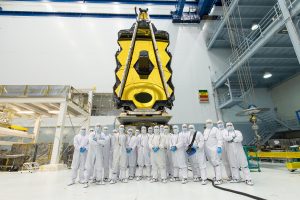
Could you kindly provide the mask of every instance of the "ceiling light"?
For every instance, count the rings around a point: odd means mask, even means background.
[[[53,114],[58,114],[60,112],[57,110],[51,110],[49,111],[48,112],[48,113]]]
[[[252,24],[251,30],[253,31],[258,29],[259,27],[260,26],[256,23]]]
[[[34,112],[32,111],[19,111],[16,113],[21,114],[34,114]]]
[[[270,72],[265,72],[263,76],[263,78],[267,79],[273,76],[272,75]]]

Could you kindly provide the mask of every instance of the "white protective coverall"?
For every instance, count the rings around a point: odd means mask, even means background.
[[[106,141],[103,151],[103,155],[104,169],[104,180],[107,181],[108,181],[110,173],[111,161],[112,161],[111,158],[112,151],[111,146],[111,135],[109,134],[108,127],[104,127],[103,129],[104,137]]]
[[[126,146],[127,138],[125,134],[124,133],[125,130],[124,125],[120,125],[119,128],[119,132],[116,133],[112,138],[113,161],[112,164],[112,178],[111,183],[115,183],[118,173],[119,175],[119,179],[123,182],[127,182],[126,174],[127,164],[127,159]]]
[[[149,137],[147,133],[147,130],[145,126],[142,126],[141,129],[141,134],[137,136],[137,160],[138,168],[136,172],[137,180],[140,180],[142,176],[149,178],[150,176],[150,168],[151,164],[150,159]],[[143,171],[144,167],[146,168],[144,174]]]
[[[127,132],[127,147],[125,148],[129,149],[128,148],[132,150],[128,153],[127,151],[128,160],[129,172],[129,179],[132,180],[134,176],[136,168],[137,162],[137,138],[133,133],[133,131],[130,127]]]
[[[207,177],[206,168],[206,159],[204,147],[204,139],[203,134],[199,131],[197,131],[197,133],[194,144],[193,146],[196,147],[196,154],[197,158],[191,158],[196,160],[196,163],[198,163],[198,167],[197,170],[199,170],[199,174],[197,175],[200,175],[202,180],[202,184],[206,184]],[[189,130],[191,133],[189,140],[190,142],[188,143],[191,143],[192,139],[193,136],[191,135],[196,132],[195,127],[194,125],[189,125]]]
[[[246,156],[242,145],[243,137],[241,132],[237,130],[234,130],[234,126],[230,122],[225,124],[228,131],[224,132],[223,139],[227,142],[229,163],[231,167],[232,177],[233,180],[239,180],[240,178],[239,168],[241,168],[241,170],[243,174],[247,184],[248,184],[247,181],[251,181],[250,185],[252,184],[251,180],[250,171],[248,167],[248,164]]]
[[[80,133],[75,136],[73,142],[74,146],[74,150],[72,163],[71,167],[72,169],[72,182],[68,185],[71,185],[75,183],[78,173],[78,169],[79,171],[79,181],[80,183],[84,183],[84,172],[87,154],[88,150],[88,146],[89,140],[88,134],[86,134],[86,129],[87,128],[83,127],[80,129]],[[86,149],[84,152],[80,152],[80,148],[84,148]]]
[[[199,181],[200,172],[199,165],[199,160],[198,162],[199,155],[198,142],[196,142],[201,140],[199,138],[201,133],[199,132],[195,133],[197,134],[195,140],[193,144],[193,146],[196,150],[196,153],[190,156],[187,156],[188,161],[191,165],[193,176],[194,181]],[[186,135],[186,150],[191,143],[194,135],[194,134],[196,131],[194,125],[189,125],[189,129],[190,129]]]
[[[104,133],[101,132],[101,129],[98,129],[97,132],[92,129],[92,131],[90,131],[89,138],[89,150],[87,156],[85,168],[86,168],[85,175],[85,181],[87,184],[89,180],[95,171],[95,176],[96,182],[101,182],[102,184],[103,178],[103,149],[106,142],[104,137]]]
[[[228,144],[224,139],[223,137],[223,144],[222,153],[221,160],[222,158],[222,163],[224,166],[227,177],[230,179],[232,178],[230,164],[229,165],[228,154]],[[223,121],[219,120],[217,123],[218,128],[220,132],[220,135],[224,136],[224,134],[228,131],[225,128]]]
[[[152,172],[153,180],[151,181],[157,181],[158,177],[158,169],[160,172],[161,178],[163,182],[166,182],[166,165],[165,146],[165,137],[162,136],[159,131],[159,127],[155,125],[154,129],[154,133],[153,137],[149,140],[149,147],[151,150],[151,156]],[[160,149],[156,152],[154,152],[153,148],[158,148]]]
[[[222,136],[220,134],[219,130],[215,127],[213,127],[213,125],[212,120],[206,120],[206,128],[203,135],[204,137],[204,147],[205,153],[209,162],[211,163],[214,169],[215,175],[215,180],[216,180],[215,184],[221,184],[222,175],[221,174],[221,161],[220,159],[221,157],[217,152],[218,147],[222,148],[222,144],[223,140]]]
[[[166,172],[167,176],[173,177],[173,171],[174,173],[173,167],[171,151],[169,151],[169,144],[172,134],[171,135],[169,126],[165,125],[167,126],[164,126],[164,132],[165,142],[166,148],[165,146],[166,152]]]
[[[176,179],[180,177],[183,179],[187,179],[188,175],[188,170],[186,160],[186,147],[185,149],[186,141],[186,137],[181,132],[179,135],[179,129],[177,125],[174,125],[173,128],[173,134],[170,139],[169,144],[169,148],[170,150],[172,146],[176,146],[176,151],[172,152],[174,151],[168,150],[171,152],[173,164],[173,168],[174,172],[173,173],[173,177]]]
[[[150,140],[151,136],[152,138],[154,134],[153,131],[153,127],[149,127],[148,130],[148,134]]]

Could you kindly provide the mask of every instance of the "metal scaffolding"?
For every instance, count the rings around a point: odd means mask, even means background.
[[[292,18],[296,15],[300,13],[300,1],[296,0],[279,0],[273,7],[264,17],[258,24],[258,29],[245,36],[242,42],[234,49],[232,54],[229,59],[229,65],[225,72],[218,78],[213,83],[214,88],[217,88],[223,85],[231,75],[233,75],[241,66],[245,64],[249,58],[255,54],[259,48],[260,48],[269,41],[272,36],[279,31],[286,25],[298,59],[300,54],[299,41],[299,36],[295,28]],[[226,9],[230,11],[230,8]]]
[[[15,118],[30,117],[35,119],[35,124],[33,133],[25,133],[20,131],[10,130],[6,128],[1,128],[1,135],[20,137],[32,139],[32,143],[38,140],[40,126],[42,117],[57,117],[57,121],[50,165],[55,168],[59,164],[62,147],[63,133],[67,112],[76,117],[81,116],[86,118],[85,125],[88,129],[91,114],[92,96],[93,96],[92,91],[87,92],[85,91],[79,91],[70,86],[54,85],[0,85],[0,105],[14,114]],[[13,144],[8,142],[1,143],[4,144]]]

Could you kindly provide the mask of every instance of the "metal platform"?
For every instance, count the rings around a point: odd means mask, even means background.
[[[90,118],[93,92],[92,90],[77,90],[68,85],[0,85],[0,111],[3,116],[4,128],[0,128],[0,136],[11,136],[31,139],[34,144],[39,137],[41,121],[45,117],[56,118],[57,120],[55,134],[52,151],[50,164],[55,165],[59,163],[60,158],[64,127],[67,115],[70,117],[82,117],[86,118],[85,122],[85,126],[88,127]],[[25,132],[6,128],[7,125],[11,124],[12,118],[31,118],[35,119],[34,129],[32,134]],[[16,142],[4,141],[0,141],[0,145],[11,145]]]
[[[158,111],[144,110],[138,110],[134,111],[122,112],[117,118],[120,123],[126,125],[145,125],[152,124],[150,125],[157,124],[167,124],[170,120],[172,117],[172,116],[165,112]]]

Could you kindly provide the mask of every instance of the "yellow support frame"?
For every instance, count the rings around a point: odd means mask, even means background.
[[[286,166],[288,169],[288,170],[292,170],[299,169],[300,167],[300,162],[288,162],[287,161]]]
[[[261,158],[282,158],[289,159],[296,158],[300,158],[300,152],[257,152],[258,157]],[[250,157],[251,156],[255,156],[255,152],[249,152]]]

